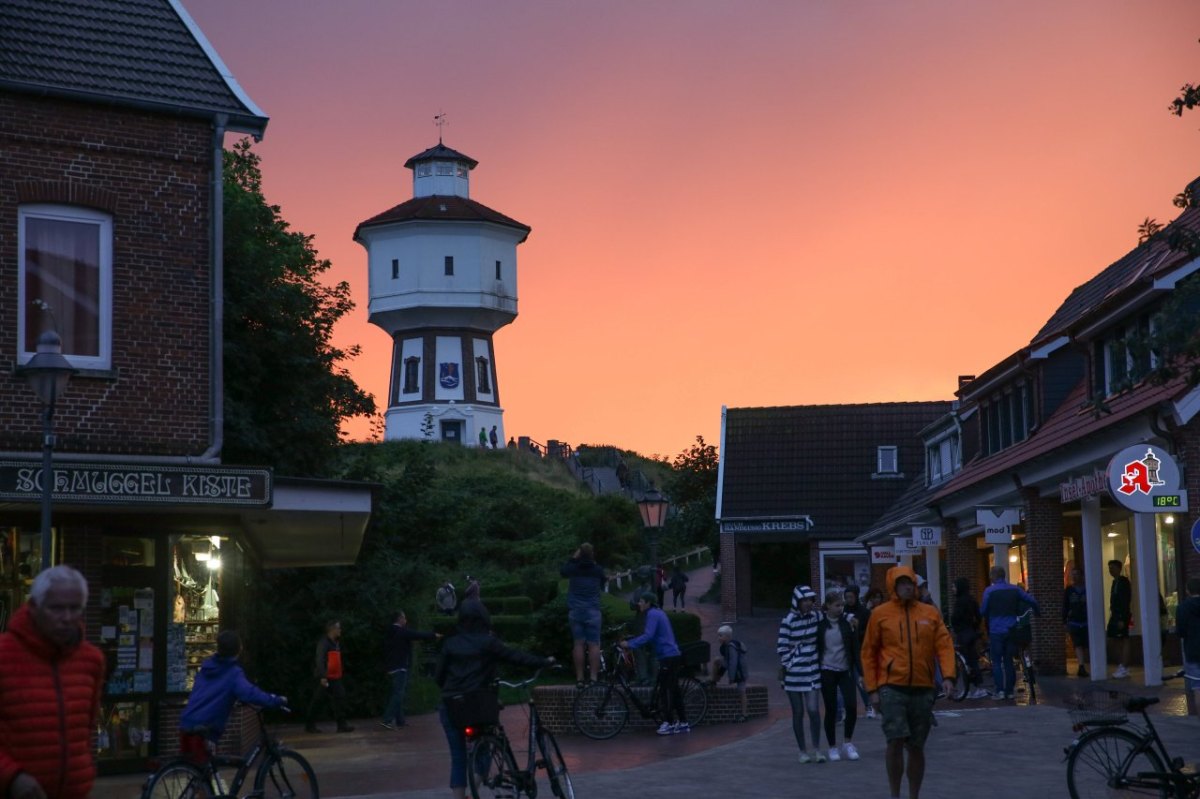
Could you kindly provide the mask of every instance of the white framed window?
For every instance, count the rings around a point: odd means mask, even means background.
[[[454,175],[454,164],[450,162],[439,162],[435,162],[435,171],[438,176],[450,176]]]
[[[458,163],[456,166],[457,177],[462,178],[468,178],[469,169],[465,163]]]
[[[29,204],[20,207],[18,213],[18,363],[25,364],[36,352],[36,342],[41,333],[53,328],[62,338],[64,356],[78,369],[111,369],[112,311],[112,220],[108,214],[75,206],[43,204]]]
[[[896,446],[879,446],[877,449],[877,474],[894,474],[898,472],[898,450]]]
[[[428,177],[433,175],[433,167],[431,163],[427,162],[416,164],[416,175],[419,177]]]

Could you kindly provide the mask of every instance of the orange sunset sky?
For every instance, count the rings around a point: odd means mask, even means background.
[[[1142,218],[1171,219],[1171,198],[1200,172],[1200,111],[1177,119],[1166,110],[1183,83],[1200,81],[1200,4],[1194,0],[751,2],[553,2],[184,0],[189,11],[246,91],[272,120],[260,146],[267,196],[351,285],[359,306],[337,331],[336,343],[364,347],[349,368],[364,389],[386,402],[391,340],[367,322],[366,255],[351,239],[357,223],[412,197],[407,158],[437,143],[436,112],[448,114],[444,143],[480,161],[472,175],[471,198],[533,227],[518,253],[520,314],[494,338],[506,435],[618,446],[673,457],[700,435],[717,444],[721,407],[949,399],[960,374],[978,374],[1025,344],[1071,290],[1133,247]],[[349,429],[355,439],[369,435],[364,422]]]

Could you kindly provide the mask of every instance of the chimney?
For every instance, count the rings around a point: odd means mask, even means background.
[[[958,375],[958,390],[961,391],[966,386],[976,379],[976,375]]]

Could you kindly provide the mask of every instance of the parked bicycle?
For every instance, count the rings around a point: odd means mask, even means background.
[[[602,679],[592,683],[577,691],[573,704],[572,717],[576,728],[587,737],[598,740],[609,739],[620,733],[628,722],[631,702],[642,717],[660,722],[664,720],[665,687],[656,679],[648,701],[643,702],[628,677],[633,673],[632,654],[616,643],[611,646]],[[708,695],[704,685],[691,674],[679,678],[686,716],[691,726],[702,724],[708,708]]]
[[[473,799],[483,799],[490,797],[509,799],[524,796],[534,799],[538,794],[537,770],[542,768],[546,772],[552,794],[560,799],[574,799],[575,794],[568,770],[554,735],[543,726],[530,688],[542,674],[540,669],[528,679],[520,682],[498,681],[498,685],[521,691],[527,699],[528,714],[527,759],[524,769],[517,766],[517,759],[503,725],[498,722],[478,729],[468,727],[465,731],[471,749],[468,758],[468,780]]]
[[[1085,731],[1064,749],[1067,762],[1067,785],[1071,799],[1090,799],[1094,797],[1137,796],[1183,799],[1200,799],[1200,772],[1184,770],[1184,759],[1171,756],[1147,713],[1147,708],[1159,702],[1157,697],[1133,697],[1118,691],[1097,691],[1076,698],[1072,703],[1071,717],[1076,731]],[[1134,725],[1129,724],[1129,713],[1140,713],[1143,722]]]
[[[148,777],[141,794],[142,799],[202,799],[209,797],[232,799],[241,795],[241,790],[252,769],[256,766],[252,791],[244,795],[247,799],[319,799],[319,790],[316,776],[310,764],[302,755],[286,746],[269,732],[264,721],[262,708],[254,707],[259,726],[259,741],[244,757],[229,757],[213,753],[205,763],[188,756],[175,757],[160,766]],[[231,780],[221,775],[221,769],[236,768]]]

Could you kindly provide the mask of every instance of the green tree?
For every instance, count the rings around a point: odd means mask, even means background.
[[[717,483],[719,460],[717,448],[705,442],[703,436],[698,435],[693,445],[676,456],[672,463],[672,473],[665,486],[665,491],[676,511],[669,524],[668,534],[683,544],[709,545],[715,554],[718,548],[718,529],[715,517]]]
[[[231,462],[268,465],[287,475],[326,477],[333,450],[341,440],[341,423],[348,418],[374,414],[374,400],[357,386],[344,364],[359,354],[358,346],[342,350],[331,343],[334,325],[354,307],[346,281],[331,286],[321,282],[331,263],[318,257],[310,236],[293,230],[263,195],[260,159],[245,138],[224,153],[225,433],[224,459]]]

